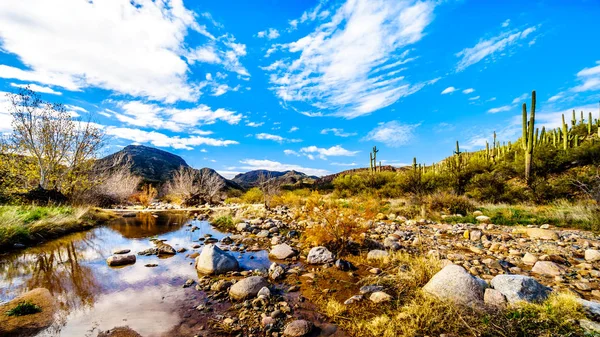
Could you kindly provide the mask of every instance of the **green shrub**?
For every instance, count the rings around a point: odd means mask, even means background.
[[[461,196],[450,193],[436,193],[431,195],[426,198],[426,204],[428,205],[429,209],[435,212],[445,212],[449,214],[460,214],[465,215],[470,213],[475,210],[475,206],[471,200],[465,196]]]
[[[33,314],[38,313],[42,311],[41,307],[29,301],[21,301],[13,308],[9,310],[5,313],[7,316],[21,316]]]

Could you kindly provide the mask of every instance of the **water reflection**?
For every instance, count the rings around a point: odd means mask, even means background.
[[[31,289],[38,287],[48,288],[60,303],[58,318],[54,325],[37,336],[96,336],[99,330],[107,330],[117,326],[128,325],[145,336],[161,336],[180,324],[183,316],[178,309],[191,296],[198,296],[193,288],[184,289],[180,287],[187,278],[198,278],[192,260],[185,255],[194,251],[191,246],[207,233],[219,239],[227,235],[217,231],[206,222],[192,221],[183,213],[160,213],[157,217],[147,213],[134,218],[121,218],[108,226],[74,234],[19,252],[0,256],[0,302],[9,300]],[[136,264],[120,268],[112,268],[106,265],[105,259],[116,249],[128,248],[134,253],[153,247],[150,237],[159,237],[175,248],[184,247],[189,252],[176,255],[168,259],[160,259],[155,256],[138,256]],[[245,269],[266,268],[269,264],[267,251],[242,254],[233,253]],[[159,264],[154,268],[144,267],[150,263]],[[197,227],[197,231],[191,232],[191,225]]]

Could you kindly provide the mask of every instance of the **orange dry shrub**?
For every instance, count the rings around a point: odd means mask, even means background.
[[[142,187],[141,191],[133,195],[130,199],[130,200],[134,202],[138,202],[142,205],[147,207],[157,195],[157,191],[151,184],[147,184],[143,186]]]
[[[349,247],[350,243],[354,242],[361,243],[367,230],[365,219],[361,217],[362,213],[357,205],[346,204],[336,200],[326,200],[315,191],[308,199],[305,206],[308,215],[313,224],[305,229],[304,241],[311,246],[324,246],[339,253],[345,252]]]

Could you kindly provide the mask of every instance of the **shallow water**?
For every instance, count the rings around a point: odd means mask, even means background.
[[[203,248],[192,250],[191,246],[207,233],[220,240],[227,235],[216,230],[208,222],[191,220],[185,213],[158,213],[156,217],[149,213],[139,213],[136,218],[120,218],[107,225],[83,232],[73,234],[21,251],[0,256],[0,302],[7,301],[33,288],[42,287],[49,289],[61,305],[56,322],[49,328],[39,333],[38,336],[96,336],[99,331],[127,325],[144,336],[185,335],[194,336],[195,324],[193,308],[202,301],[201,293],[192,288],[181,288],[186,279],[199,277],[193,265],[193,259],[185,256]],[[130,249],[133,254],[154,246],[149,238],[163,239],[176,249],[183,247],[189,251],[166,258],[151,256],[138,256],[135,265],[114,268],[107,265],[105,260],[117,249]],[[268,268],[270,262],[266,251],[242,253],[232,252],[244,269]],[[189,224],[200,228],[192,233]],[[150,263],[157,263],[157,267],[144,267]]]

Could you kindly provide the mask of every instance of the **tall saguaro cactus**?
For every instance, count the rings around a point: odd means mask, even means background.
[[[532,90],[532,94],[531,111],[529,117],[529,122],[527,122],[528,113],[526,103],[523,103],[522,109],[523,119],[523,124],[522,128],[523,136],[523,147],[525,154],[525,179],[529,185],[530,181],[533,154],[535,137],[534,133],[535,127],[535,118],[536,96],[536,92]]]

